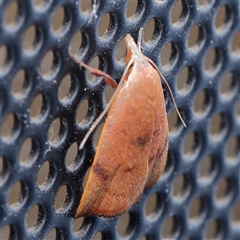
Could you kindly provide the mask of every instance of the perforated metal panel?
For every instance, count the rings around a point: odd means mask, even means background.
[[[0,45],[1,91],[0,106],[1,110],[0,169],[0,239],[178,239],[240,239],[240,49],[239,0],[211,0],[149,0],[133,1],[121,0],[109,1],[105,0],[89,2],[80,0],[72,1],[65,0],[43,1],[0,1],[1,13]],[[164,91],[169,121],[169,150],[167,166],[163,175],[155,186],[144,193],[140,202],[121,217],[109,219],[94,217],[73,219],[82,194],[84,177],[91,164],[96,149],[94,143],[98,137],[91,136],[82,152],[78,151],[78,146],[93,122],[107,104],[109,89],[102,78],[93,78],[70,58],[73,53],[81,60],[105,71],[119,82],[125,64],[122,58],[125,52],[123,39],[128,32],[136,39],[141,26],[144,32],[142,42],[143,52],[156,63],[168,81],[174,94],[178,107],[187,125],[186,129],[178,119],[167,89]]]

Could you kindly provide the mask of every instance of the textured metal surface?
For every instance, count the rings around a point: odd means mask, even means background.
[[[7,24],[8,8],[14,1],[2,1],[0,14],[1,80],[0,84],[1,94],[0,184],[0,226],[2,239],[118,239],[122,238],[129,239],[204,239],[208,238],[229,239],[238,239],[240,232],[239,206],[240,202],[240,78],[240,53],[232,47],[240,28],[239,23],[239,0],[208,1],[186,0],[182,1],[182,10],[178,20],[174,24],[171,15],[177,1],[139,0],[133,17],[127,17],[126,9],[130,7],[131,1],[95,1],[90,11],[82,12],[81,1],[65,1],[61,0],[36,2],[29,1],[15,1],[17,8],[14,24]],[[84,175],[91,164],[95,151],[92,136],[81,153],[75,149],[75,157],[70,165],[66,161],[69,150],[79,143],[95,119],[105,106],[104,94],[106,89],[103,79],[99,78],[94,81],[88,81],[86,71],[80,68],[70,57],[71,40],[80,30],[82,35],[81,49],[77,56],[87,63],[95,57],[99,57],[99,67],[119,80],[125,64],[116,60],[115,54],[120,40],[129,32],[136,39],[140,27],[146,28],[152,18],[155,22],[152,40],[142,43],[144,53],[156,63],[167,79],[173,91],[178,106],[187,124],[187,129],[177,120],[169,94],[165,90],[168,113],[170,124],[168,164],[164,174],[156,185],[144,193],[140,203],[130,209],[129,214],[113,219],[93,217],[77,220],[73,218],[82,193]],[[79,125],[77,118],[77,110],[81,103],[88,98],[87,115]],[[24,49],[25,33],[34,25],[35,35],[31,49]],[[52,24],[55,14],[60,8],[65,10],[61,28],[56,31]],[[103,36],[99,37],[98,28],[105,13],[109,14],[110,24]],[[64,77],[71,75],[69,91],[65,98],[61,98],[61,83]],[[161,63],[161,55],[169,42],[173,49],[168,64]],[[195,25],[200,29],[195,45],[189,47],[188,37]],[[219,29],[215,23],[217,15],[221,8],[225,9],[226,18]],[[14,89],[16,74],[22,74],[21,91]],[[52,60],[44,68],[49,68],[47,73],[41,64],[46,54],[52,54]],[[40,184],[38,178],[40,172],[47,162],[46,179]],[[186,66],[188,70],[187,79],[181,86],[179,77]],[[64,191],[63,202],[59,205],[56,200],[60,191]],[[55,137],[51,123],[58,122],[59,128]],[[212,65],[208,61],[208,54],[213,51],[215,55]],[[228,91],[222,90],[226,74]],[[151,211],[146,207],[150,198],[155,199],[150,204]],[[40,100],[39,109],[33,107],[35,101]],[[18,196],[12,201],[12,194]],[[125,231],[119,228],[125,224]]]

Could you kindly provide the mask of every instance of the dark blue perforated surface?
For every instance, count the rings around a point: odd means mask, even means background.
[[[14,1],[0,2],[0,48],[6,50],[5,57],[2,50],[0,89],[1,93],[0,186],[0,226],[2,239],[92,239],[100,231],[103,239],[119,239],[123,237],[119,232],[121,217],[110,219],[91,217],[85,218],[77,230],[73,219],[83,191],[83,180],[95,153],[92,136],[82,152],[78,151],[73,164],[69,167],[66,163],[66,158],[69,148],[75,143],[79,144],[96,117],[100,114],[105,105],[104,93],[106,88],[104,81],[100,78],[96,81],[88,81],[86,71],[80,67],[71,59],[70,48],[72,39],[77,32],[81,31],[82,37],[81,49],[76,55],[87,64],[95,57],[99,57],[99,67],[108,73],[119,82],[125,64],[116,60],[115,55],[119,42],[129,32],[136,40],[140,26],[145,31],[150,20],[154,18],[155,26],[152,39],[148,42],[142,41],[143,53],[154,61],[167,79],[173,92],[178,106],[187,124],[187,129],[178,121],[170,123],[168,163],[165,172],[156,185],[144,193],[140,203],[129,210],[129,221],[123,239],[198,239],[238,239],[240,235],[239,205],[240,201],[240,66],[239,50],[233,50],[233,42],[236,38],[239,46],[240,17],[240,8],[239,1],[228,0],[210,1],[183,0],[181,16],[176,23],[172,23],[171,15],[177,1],[140,0],[133,18],[126,17],[126,9],[130,7],[130,1],[124,0],[109,1],[105,0],[95,1],[91,11],[81,12],[81,1],[46,1],[45,5],[38,5],[33,1],[15,1],[18,9],[17,19],[14,25],[7,25],[5,19],[8,8]],[[32,51],[25,51],[23,44],[23,39],[28,29],[34,25],[36,30]],[[61,6],[65,12],[61,31],[55,32],[51,24],[55,14]],[[71,77],[71,87],[64,101],[60,97],[59,90],[62,80],[68,73]],[[13,81],[21,69],[25,73],[21,94],[15,95],[13,89]],[[76,117],[79,106],[88,98],[88,109],[85,121],[79,124]],[[49,72],[44,74],[41,65],[44,57],[51,50],[53,54],[53,63]],[[110,16],[110,25],[103,37],[99,37],[98,27],[107,12]],[[34,118],[31,113],[31,105],[40,93],[43,105]],[[162,64],[162,53],[169,42],[173,46],[169,64]],[[199,26],[199,36],[194,46],[189,47],[188,38],[194,26]],[[47,178],[41,186],[38,181],[39,171],[47,161],[49,165]],[[64,185],[66,189],[65,202],[56,210],[56,195]],[[55,141],[51,141],[51,124],[58,118],[60,129]],[[180,74],[186,66],[189,72],[186,83],[179,90],[178,83]],[[169,123],[174,112],[174,108],[168,92],[165,90]],[[216,27],[215,20],[221,8],[225,9],[226,17],[221,27]],[[26,161],[21,160],[21,148],[27,139],[30,147],[29,155]],[[153,194],[156,202],[150,216],[146,214],[146,205]],[[19,184],[18,199],[13,203],[11,199],[12,187]],[[221,89],[226,75],[231,75],[227,79],[229,87],[227,94]],[[34,206],[38,206],[35,222],[28,215]],[[207,60],[212,49],[216,57],[211,67]],[[207,173],[201,174],[202,166],[208,162]],[[204,101],[199,107],[198,96]],[[55,234],[51,235],[54,228]]]

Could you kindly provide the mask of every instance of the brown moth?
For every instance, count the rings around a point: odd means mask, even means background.
[[[168,150],[168,123],[162,86],[160,76],[162,76],[156,65],[141,52],[140,47],[136,45],[132,37],[128,34],[125,39],[127,45],[126,68],[116,91],[109,104],[109,108],[104,111],[85,137],[79,149],[81,149],[94,128],[95,128],[104,114],[109,110],[108,116],[104,125],[97,150],[83,194],[76,214],[76,218],[92,215],[107,217],[114,217],[122,214],[139,201],[144,190],[149,188],[155,184],[163,172],[166,162]],[[94,69],[75,59],[78,63],[86,68],[96,75],[104,76],[107,83],[116,88],[117,84],[110,76],[97,69]],[[173,96],[169,86],[165,79],[164,79],[170,91],[172,98]]]

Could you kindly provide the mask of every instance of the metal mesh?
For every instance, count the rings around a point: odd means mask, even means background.
[[[52,1],[5,1],[0,2],[1,27],[0,31],[1,75],[1,97],[0,182],[0,219],[1,239],[162,239],[239,239],[240,235],[240,89],[240,51],[239,0],[226,0],[211,1],[183,0],[142,0],[136,1],[118,0],[114,1],[96,0],[91,3],[79,0],[73,1],[56,0]],[[125,65],[123,60],[124,46],[122,39],[128,32],[136,39],[140,26],[144,31],[142,45],[144,54],[154,61],[167,79],[174,94],[178,107],[186,122],[187,129],[179,122],[168,91],[164,91],[169,120],[169,150],[167,166],[163,175],[155,186],[145,192],[140,202],[121,217],[110,219],[94,217],[81,218],[77,220],[73,218],[83,191],[84,177],[91,164],[96,149],[93,143],[97,143],[97,134],[90,138],[82,152],[78,150],[79,143],[95,119],[105,107],[109,91],[102,78],[93,78],[70,58],[70,53],[75,54],[86,63],[104,70],[119,82]]]

